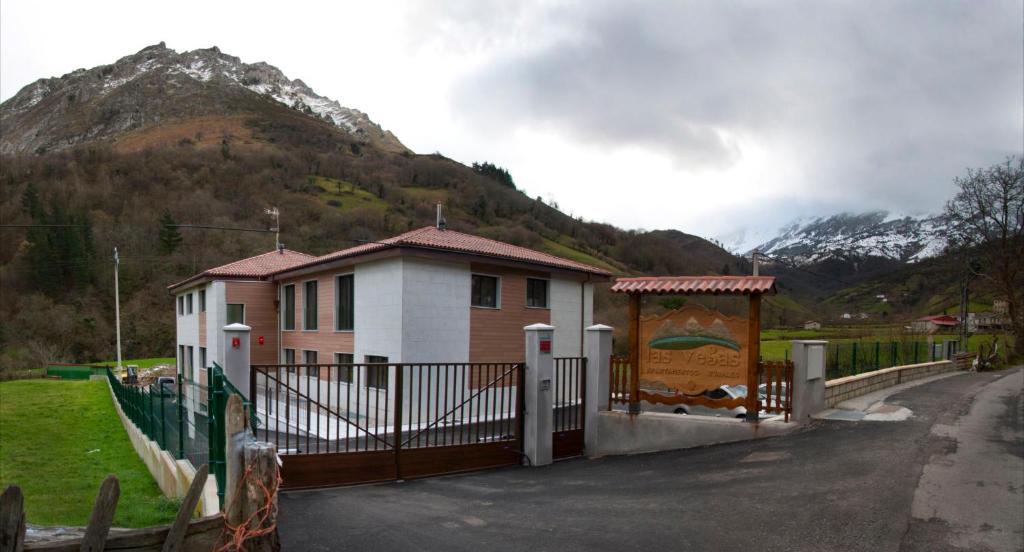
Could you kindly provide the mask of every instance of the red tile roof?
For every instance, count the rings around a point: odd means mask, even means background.
[[[926,321],[931,322],[937,325],[946,326],[955,326],[959,324],[959,318],[947,315],[936,315],[934,316],[925,316],[918,319],[920,321]]]
[[[775,293],[775,278],[771,276],[663,276],[661,277],[648,277],[618,278],[611,288],[612,292],[626,293],[687,294],[734,294]]]
[[[546,253],[506,243],[448,229],[442,230],[432,225],[376,242],[369,243],[327,254],[297,265],[277,271],[281,273],[398,247],[409,247],[472,254],[588,273],[604,276],[611,275],[606,270]]]
[[[205,277],[218,278],[238,278],[265,279],[272,274],[308,261],[315,258],[315,256],[286,249],[272,251],[236,261],[220,266],[208,269],[183,281],[168,286],[169,291]]]

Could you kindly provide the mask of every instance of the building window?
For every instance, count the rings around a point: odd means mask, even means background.
[[[193,314],[193,295],[194,294],[190,293],[186,295],[186,313],[190,315]]]
[[[367,386],[372,388],[381,389],[386,389],[388,385],[388,357],[384,356],[370,355],[366,355],[365,360],[367,364],[386,364],[382,366],[367,366]]]
[[[475,307],[498,308],[499,281],[498,277],[473,274],[472,278],[471,305]]]
[[[283,330],[295,330],[295,287],[293,284],[284,286],[283,291],[283,307],[282,312],[283,316],[282,327]]]
[[[199,347],[199,355],[200,363],[199,361],[200,368],[207,368],[207,347]]]
[[[283,349],[283,363],[288,365],[287,370],[288,373],[295,373],[295,349]]]
[[[314,365],[318,364],[318,352],[316,351],[307,350],[303,352],[303,357],[304,363],[307,367],[307,373],[312,377],[320,378],[319,377],[320,368]]]
[[[178,364],[178,372],[185,378],[185,369],[186,365],[185,358],[185,345],[179,345]]]
[[[342,366],[352,364],[354,361],[354,355],[351,353],[334,353],[334,362],[339,365],[337,369],[338,371],[338,380],[347,383],[352,383],[353,379],[353,366]]]
[[[335,278],[335,329],[341,331],[353,330],[354,324],[354,277],[351,273],[347,275],[340,275]]]
[[[194,346],[189,346],[186,348],[187,378],[190,381],[194,379]]]
[[[304,283],[304,317],[304,330],[317,330],[317,281],[313,280]]]
[[[540,308],[548,308],[548,291],[549,281],[544,279],[527,278],[527,307]]]
[[[177,311],[179,316],[183,315],[184,313],[184,296],[178,296],[177,299]]]
[[[200,290],[198,293],[199,308],[199,312],[206,312],[206,290]]]
[[[236,323],[241,324],[245,324],[245,304],[226,304],[226,324],[232,324]]]

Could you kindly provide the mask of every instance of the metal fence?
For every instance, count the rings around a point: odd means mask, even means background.
[[[958,351],[957,342],[935,342],[931,347],[927,341],[910,340],[902,341],[866,341],[858,341],[829,343],[826,358],[826,379],[834,379],[891,367],[943,360],[950,357]]]
[[[195,468],[207,463],[216,479],[219,497],[223,506],[226,471],[226,445],[224,413],[228,397],[233,393],[242,397],[244,408],[251,421],[255,422],[254,413],[245,399],[224,375],[221,367],[215,363],[198,382],[183,379],[181,373],[176,376],[176,383],[158,382],[145,386],[123,384],[108,367],[105,373],[116,398],[126,416],[147,436],[176,459],[188,459]]]

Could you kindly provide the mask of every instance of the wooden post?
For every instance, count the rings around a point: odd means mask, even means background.
[[[204,463],[197,472],[173,523],[170,528],[161,552],[176,552],[184,549],[184,542],[192,516],[197,507],[208,477],[209,465]]]
[[[23,496],[20,487],[13,485],[7,487],[0,497],[0,552],[21,552],[24,546],[25,528],[25,518],[23,506]]]
[[[758,379],[760,356],[760,314],[761,294],[753,292],[750,296],[748,319],[748,355],[747,362],[748,366],[746,406],[746,421],[755,423],[759,420]]]
[[[244,464],[251,470],[244,483],[242,502],[242,518],[248,521],[248,533],[253,536],[246,541],[244,549],[256,552],[280,551],[280,544],[276,527],[278,507],[277,499],[279,479],[276,447],[270,443],[251,441],[244,447]]]
[[[100,487],[85,534],[82,540],[80,548],[80,552],[103,551],[113,519],[119,498],[119,481],[115,476],[109,475],[103,482]]]
[[[639,414],[640,410],[639,387],[640,359],[640,327],[641,293],[629,293],[629,327],[628,332],[630,368],[630,389],[629,414]]]
[[[243,447],[248,436],[245,431],[245,417],[241,399],[237,394],[231,394],[228,398],[224,413],[226,450],[225,457],[226,464],[225,505],[225,515],[227,523],[233,526],[239,525],[242,521],[242,501],[238,495],[240,490],[240,484],[245,468]]]

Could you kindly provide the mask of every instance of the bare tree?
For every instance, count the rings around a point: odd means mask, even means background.
[[[1008,301],[1011,331],[1015,337],[1010,356],[1017,358],[1024,357],[1024,270],[1024,157],[1009,157],[1005,162],[986,169],[968,169],[966,176],[954,180],[960,191],[946,204],[945,212],[950,224],[948,240],[950,247],[978,260],[978,275]]]

